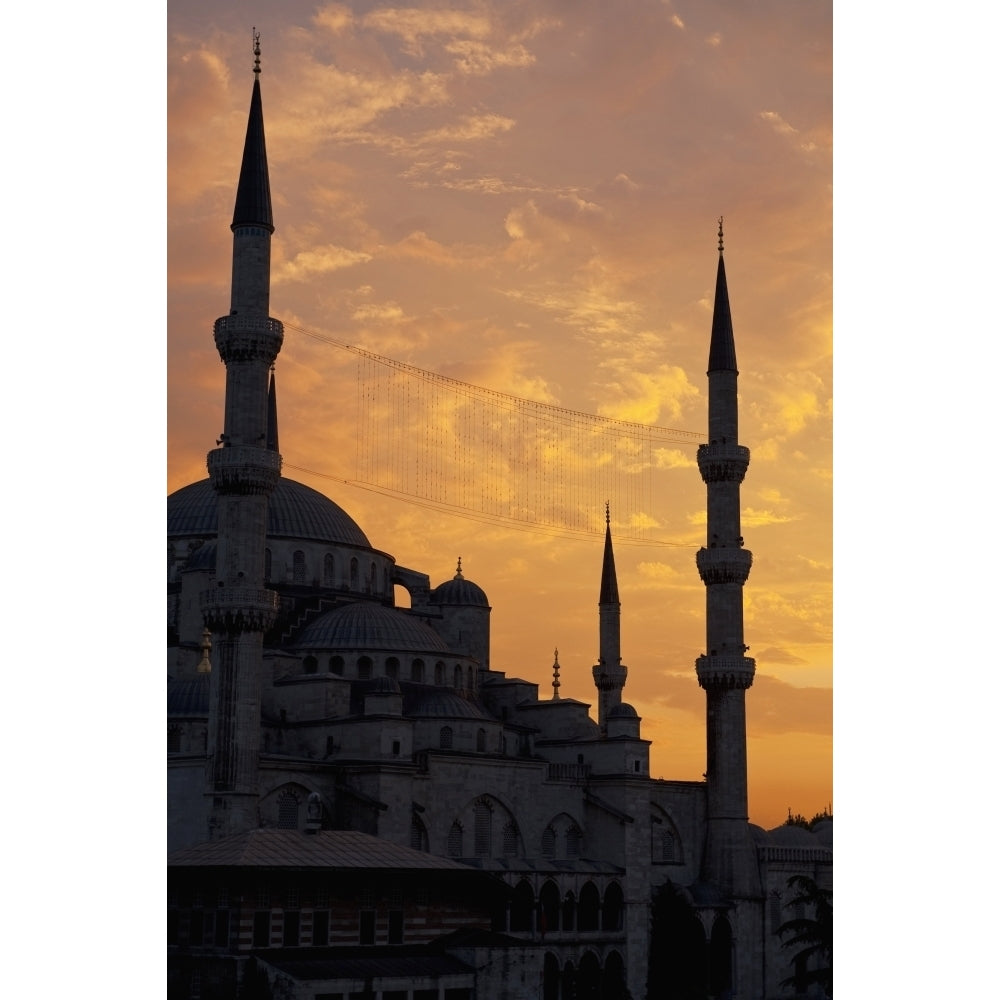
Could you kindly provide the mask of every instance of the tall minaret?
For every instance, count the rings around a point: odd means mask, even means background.
[[[719,257],[708,368],[709,443],[698,448],[698,466],[707,488],[707,543],[697,554],[697,568],[706,588],[706,653],[696,660],[697,679],[707,694],[707,841],[701,877],[735,896],[750,895],[759,884],[748,825],[745,693],[754,680],[755,661],[745,655],[742,589],[750,570],[753,555],[743,546],[740,524],[740,487],[749,463],[749,449],[738,444],[737,364],[723,255],[722,218],[719,222]]]
[[[205,623],[213,631],[206,794],[212,798],[208,835],[214,838],[257,826],[258,758],[263,635],[276,619],[278,596],[263,585],[268,498],[280,478],[281,460],[276,448],[269,448],[269,373],[283,341],[283,324],[269,317],[270,241],[273,228],[260,89],[260,35],[254,31],[254,82],[233,220],[233,260],[230,314],[215,321],[214,340],[226,370],[225,423],[219,447],[207,454],[209,477],[218,496],[218,532],[215,589],[201,595]]]
[[[606,735],[608,712],[622,702],[622,691],[627,677],[627,667],[621,663],[620,628],[621,611],[610,528],[610,506],[606,503],[606,530],[599,605],[599,663],[592,668],[594,680],[599,692],[598,711],[599,728],[602,735]]]

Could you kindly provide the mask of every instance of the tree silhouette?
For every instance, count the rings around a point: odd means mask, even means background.
[[[832,892],[819,887],[813,879],[801,874],[788,878],[788,887],[797,891],[786,907],[801,907],[813,916],[796,917],[783,923],[778,929],[779,936],[791,935],[783,943],[783,947],[797,949],[793,957],[796,973],[782,982],[782,986],[789,985],[803,993],[811,984],[818,984],[824,991],[825,997],[832,998],[832,957],[833,937]]]

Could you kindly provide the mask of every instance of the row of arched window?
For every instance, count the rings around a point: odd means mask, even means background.
[[[563,893],[551,878],[545,881],[536,899],[533,889],[527,879],[521,879],[515,887],[507,911],[506,926],[500,929],[514,933],[529,933],[543,937],[548,934],[598,932],[616,933],[622,930],[624,922],[624,896],[620,885],[612,880],[605,889],[603,898],[594,882],[587,880],[580,890],[578,898],[571,889]]]
[[[476,669],[474,665],[455,664],[450,668],[442,661],[436,661],[432,668],[421,658],[412,659],[406,669],[397,656],[388,656],[380,663],[381,670],[376,673],[376,662],[371,656],[362,655],[350,662],[341,655],[326,657],[325,668],[327,672],[340,676],[347,676],[353,679],[366,680],[376,676],[386,676],[396,680],[408,680],[415,683],[432,683],[438,686],[450,685],[459,690],[473,691],[476,684]],[[320,669],[320,659],[311,653],[303,658],[303,673],[316,674]]]
[[[375,561],[371,561],[367,567],[363,567],[357,557],[352,557],[346,565],[346,571],[338,575],[337,561],[333,553],[326,553],[323,558],[322,575],[314,572],[310,576],[305,550],[297,549],[292,552],[291,574],[289,578],[287,566],[280,582],[290,579],[292,583],[301,584],[322,582],[322,586],[328,588],[348,589],[352,592],[362,592],[373,595],[388,592],[390,585],[388,569],[385,570],[383,584],[380,589],[378,579],[378,569]],[[272,552],[270,548],[265,548],[265,581],[273,582]]]
[[[578,966],[571,959],[561,965],[556,955],[550,952],[545,953],[543,968],[543,1000],[624,1000],[629,995],[626,987],[624,962],[620,953],[613,950],[606,956],[603,966],[595,953],[588,950],[580,959]]]

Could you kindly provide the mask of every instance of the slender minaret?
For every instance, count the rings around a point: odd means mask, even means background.
[[[218,532],[215,588],[202,595],[203,618],[213,634],[206,794],[212,797],[208,833],[212,839],[257,826],[258,761],[263,635],[276,619],[278,596],[263,585],[268,498],[280,478],[281,460],[276,448],[269,448],[269,373],[283,341],[283,324],[269,317],[270,240],[273,229],[260,88],[260,35],[254,31],[254,82],[232,227],[234,236],[231,305],[230,314],[215,321],[214,340],[226,370],[225,421],[219,447],[207,454],[209,476],[218,497]]]
[[[598,721],[601,734],[606,736],[608,712],[614,707],[622,703],[622,692],[627,676],[627,667],[621,663],[620,626],[621,611],[610,528],[610,507],[606,503],[606,530],[599,605],[599,662],[592,668],[595,685],[598,689]]]
[[[751,569],[752,555],[743,545],[740,524],[740,487],[749,463],[749,449],[738,444],[737,364],[723,255],[722,218],[718,223],[719,257],[708,368],[709,443],[698,448],[698,465],[707,489],[707,544],[697,554],[697,568],[706,588],[706,653],[696,660],[697,681],[707,694],[707,840],[701,877],[734,896],[751,895],[758,884],[748,823],[745,692],[753,683],[755,661],[745,655],[743,623],[743,586]]]

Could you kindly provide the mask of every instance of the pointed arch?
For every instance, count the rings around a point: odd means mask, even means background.
[[[452,824],[448,834],[447,845],[447,853],[449,857],[459,858],[463,856],[464,847],[463,843],[464,833],[461,823],[456,819]]]
[[[611,950],[606,957],[602,980],[602,987],[601,996],[602,1000],[626,1000],[628,994],[626,981],[624,960],[619,952]]]
[[[483,797],[476,801],[474,808],[474,854],[478,857],[492,857],[492,841],[493,807],[488,797]]]
[[[534,894],[530,883],[525,879],[521,879],[516,886],[511,900],[510,917],[510,932],[531,932],[533,928],[533,915],[535,903]]]
[[[576,899],[572,890],[568,890],[564,898],[562,904],[562,913],[561,924],[563,931],[574,931],[576,922]]]
[[[577,917],[577,924],[579,932],[595,931],[599,929],[600,895],[594,883],[588,879],[581,889]]]
[[[411,817],[410,840],[410,845],[411,849],[425,852],[429,852],[429,840],[426,827],[418,815],[414,812]]]
[[[617,881],[611,881],[605,889],[602,911],[602,927],[603,931],[617,932],[622,930],[624,914],[624,895],[620,885]]]
[[[539,929],[542,934],[557,932],[560,927],[560,892],[555,882],[548,878],[543,885],[539,895]]]
[[[333,554],[328,552],[324,555],[323,570],[323,585],[327,588],[333,588],[335,584],[335,562]]]
[[[581,958],[579,969],[576,996],[577,1000],[600,1000],[601,966],[596,954],[588,949]]]
[[[293,561],[292,572],[293,582],[301,584],[306,582],[306,567],[305,554],[303,550],[295,550],[293,553]]]
[[[719,915],[713,923],[709,947],[709,985],[711,994],[718,997],[728,995],[732,988],[732,960],[733,938],[731,925],[725,915]]]
[[[560,972],[558,959],[551,952],[547,952],[544,957],[543,968],[543,1000],[559,1000]]]

